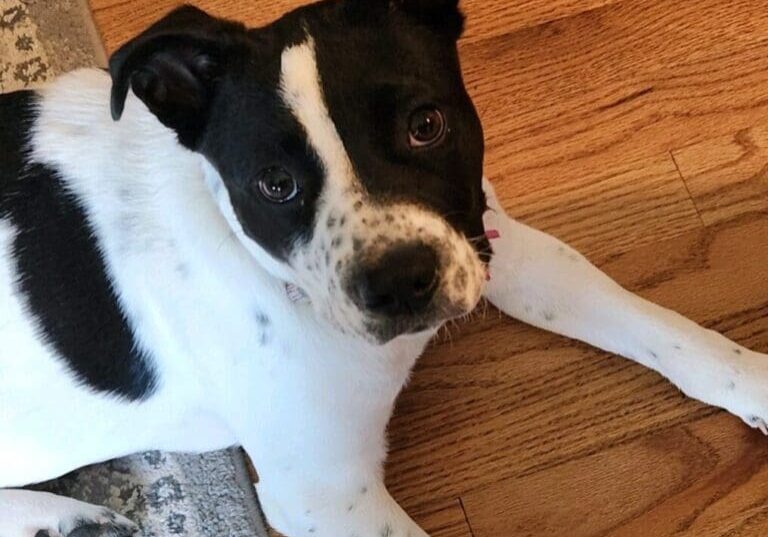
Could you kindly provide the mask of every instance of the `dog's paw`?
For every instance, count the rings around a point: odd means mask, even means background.
[[[63,537],[134,537],[138,535],[139,529],[136,525],[127,519],[108,510],[102,509],[100,513],[94,517],[87,518],[85,517],[77,518],[69,523],[60,527],[60,531]]]
[[[55,529],[42,529],[37,532],[34,537],[139,537],[139,527],[129,520],[106,509],[88,506],[87,511],[68,517],[61,521]]]

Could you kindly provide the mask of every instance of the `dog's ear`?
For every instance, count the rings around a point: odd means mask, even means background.
[[[235,47],[244,42],[245,29],[242,25],[213,17],[192,6],[183,6],[171,12],[140,35],[121,47],[110,59],[109,70],[112,78],[111,111],[114,120],[119,120],[123,113],[129,88],[144,102],[152,113],[165,125],[177,132],[180,142],[187,147],[194,148],[206,124],[209,108],[218,80],[223,73]]]
[[[463,32],[465,19],[459,7],[459,0],[390,0],[390,5],[408,14],[416,19],[421,23],[434,29],[456,41]]]

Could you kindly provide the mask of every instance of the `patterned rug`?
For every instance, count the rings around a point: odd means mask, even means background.
[[[53,482],[34,487],[110,508],[128,517],[141,526],[144,537],[184,536],[195,537],[261,537],[267,535],[242,452],[233,449],[203,456],[181,455],[151,452],[86,468]],[[78,67],[106,65],[105,56],[92,22],[86,0],[0,0],[0,93],[37,86],[61,73]]]

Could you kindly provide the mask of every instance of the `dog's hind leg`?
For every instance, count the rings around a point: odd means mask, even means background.
[[[21,490],[0,490],[0,537],[132,537],[137,534],[138,528],[128,520],[104,508],[90,505],[71,499],[47,493]]]
[[[486,229],[497,230],[500,236],[492,242],[495,254],[490,266],[491,279],[485,293],[489,301],[507,314],[535,326],[586,342],[600,348],[629,358],[662,374],[688,395],[706,403],[723,408],[738,416],[749,425],[768,434],[768,355],[753,352],[674,312],[651,303],[624,289],[571,248],[555,238],[514,221],[506,215],[495,196],[491,184],[485,184],[490,210],[485,217]]]

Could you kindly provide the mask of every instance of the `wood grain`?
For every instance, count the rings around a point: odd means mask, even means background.
[[[519,29],[550,22],[617,2],[618,0],[466,0],[462,4],[470,16],[467,21],[465,41],[472,42],[507,34]],[[104,36],[108,50],[112,50],[157,18],[182,2],[178,0],[156,0],[151,2],[140,0],[90,0],[97,22]],[[309,2],[302,0],[238,1],[234,0],[194,0],[190,2],[218,15],[240,20],[252,26],[264,25],[274,20],[287,11]]]
[[[752,348],[768,353],[768,39],[768,11],[763,0],[465,0],[469,30],[460,45],[467,84],[485,123],[488,170],[506,207],[519,218],[567,239],[585,252],[619,282],[646,297],[678,311]],[[433,537],[608,536],[758,537],[768,534],[766,441],[731,417],[687,399],[657,375],[621,359],[506,319],[489,307],[465,325],[444,332],[421,361],[392,421],[388,480],[395,495]],[[91,0],[107,49],[112,50],[176,4],[176,0]],[[201,0],[193,2],[216,13],[260,26],[303,1],[295,0]]]
[[[768,211],[768,124],[762,124],[750,129],[741,130],[733,134],[720,137],[674,151],[673,156],[705,223],[714,224],[745,213]]]

